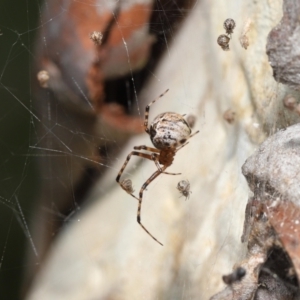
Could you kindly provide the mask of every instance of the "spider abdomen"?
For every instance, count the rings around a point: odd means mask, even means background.
[[[151,140],[153,144],[157,149],[176,148],[181,145],[184,144],[189,137],[191,133],[191,128],[181,114],[174,113],[170,112],[166,112],[158,115],[153,121],[150,126],[150,130],[149,131]]]

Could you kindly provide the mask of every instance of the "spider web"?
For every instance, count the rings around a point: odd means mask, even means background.
[[[115,183],[105,181],[105,177],[110,178],[109,174],[116,176],[133,145],[144,145],[152,146],[147,136],[134,138],[129,146],[125,146],[129,138],[120,138],[109,128],[105,128],[99,133],[89,132],[66,126],[67,112],[59,119],[51,106],[49,93],[45,98],[37,97],[32,87],[37,78],[34,63],[39,57],[36,51],[36,36],[42,41],[43,48],[51,52],[54,46],[44,32],[49,22],[54,22],[67,12],[64,1],[52,18],[45,20],[42,16],[52,0],[40,1],[5,1],[0,3],[1,54],[0,59],[0,125],[1,164],[0,175],[0,223],[0,289],[1,299],[19,299],[25,274],[37,266],[44,268],[34,228],[42,218],[45,222],[47,217],[54,219],[59,226],[52,232],[55,237],[65,225],[81,224],[80,213],[85,204],[84,200],[100,177],[102,183],[96,188],[105,194],[109,194]],[[213,119],[207,120],[207,115],[216,118],[210,106],[198,105],[198,95],[193,93],[192,85],[202,85],[201,80],[179,69],[176,84],[182,87],[179,93],[171,93],[175,88],[162,81],[158,68],[158,62],[163,52],[171,61],[172,44],[176,43],[177,33],[185,17],[199,8],[196,3],[183,4],[175,0],[163,3],[159,0],[155,4],[155,17],[148,26],[156,39],[154,53],[146,67],[139,72],[135,70],[129,54],[131,50],[126,36],[122,36],[122,43],[125,50],[128,73],[123,77],[107,83],[107,95],[114,95],[114,88],[118,87],[118,103],[124,106],[127,113],[133,116],[143,118],[145,105],[167,89],[172,90],[151,109],[149,122],[160,112],[170,110],[185,114],[195,111],[197,115],[195,130],[205,131],[207,123],[213,123]],[[183,226],[184,235],[191,238],[197,230],[192,226],[194,218],[204,218],[209,206],[203,202],[203,211],[195,215],[192,208],[185,202],[176,189],[177,183],[183,179],[190,180],[192,193],[188,201],[197,201],[200,194],[203,199],[210,199],[210,190],[205,190],[204,183],[194,188],[190,179],[200,160],[210,153],[199,154],[185,149],[180,156],[185,163],[179,170],[174,166],[169,172],[182,172],[183,176],[166,179],[167,175],[152,183],[144,193],[143,210],[146,224],[150,224],[149,231],[165,236],[169,226],[154,216],[160,213],[154,201],[163,201],[163,191],[169,179],[173,182],[174,192],[186,213]],[[232,236],[242,230],[234,228],[234,208],[239,207],[242,211],[247,198],[239,205],[235,199],[228,208],[224,203],[224,226],[218,247],[212,251],[208,246],[201,255],[209,257],[211,252],[214,258],[212,264],[208,268],[208,276],[212,276],[217,272],[221,254],[233,248],[233,254],[238,253]],[[191,272],[204,264],[194,249],[190,250],[190,262],[183,280],[174,285],[170,294],[172,299],[192,299],[189,277]],[[137,180],[133,183],[136,192],[156,169],[152,162],[133,159],[124,175]],[[57,156],[65,166],[68,187],[60,189],[72,195],[71,203],[64,210],[57,206],[57,191],[54,182],[58,185],[65,185],[52,169],[51,160]],[[79,140],[91,148],[99,142],[101,146],[93,157],[77,152],[56,133],[61,131],[68,136],[68,141]],[[90,108],[94,109],[87,92],[77,75],[68,73],[64,79],[72,84],[74,93],[83,97]],[[234,159],[240,167],[250,148],[244,135],[238,139],[232,138],[234,146],[244,149],[241,156]],[[124,192],[122,201],[127,201],[133,226],[139,227],[135,222],[136,214],[136,203]],[[45,203],[39,200],[40,186],[49,181],[50,202]],[[206,166],[207,179],[209,183],[218,177],[219,165]],[[217,156],[232,158],[234,151],[233,146],[225,149],[210,149]],[[218,82],[219,96],[224,100],[232,96],[230,92],[222,94],[226,90],[228,81]],[[245,183],[237,176],[234,181],[241,184],[224,198],[238,195],[240,189],[245,190]],[[216,89],[216,83],[210,82],[208,87],[203,87],[202,98],[211,99],[211,89]],[[160,84],[161,90],[144,89],[146,82],[151,80]],[[205,145],[213,144],[214,135],[204,141],[194,141],[199,137],[193,137],[190,143]],[[77,177],[75,168],[80,160],[88,163]],[[201,33],[206,35],[209,42],[216,39],[208,28]],[[221,49],[216,48],[214,53],[210,53],[211,66],[217,66],[213,56]],[[111,9],[111,14],[119,27],[116,10]],[[270,92],[275,98],[279,95],[273,84]],[[229,133],[238,135],[238,129],[229,128]],[[44,168],[41,174],[37,161],[42,162]],[[270,127],[276,120],[268,120],[264,122]],[[212,224],[203,222],[203,231]],[[91,1],[80,1],[87,5],[93,5]],[[103,224],[110,222],[108,213],[107,220],[103,219]],[[234,16],[238,17],[238,12],[232,9]],[[145,288],[145,299],[150,299]],[[206,45],[202,45],[201,51],[205,52]],[[222,104],[221,111],[229,108]],[[193,64],[193,61],[187,60],[185,64]],[[223,30],[221,20],[218,29]],[[105,159],[98,158],[105,153]],[[37,212],[45,214],[37,217]],[[141,256],[137,262],[144,261]],[[205,279],[200,287],[205,286]],[[60,145],[57,149],[54,144]],[[236,43],[233,47],[239,47]],[[266,124],[258,124],[262,127]]]
[[[34,216],[36,212],[36,206],[42,206],[43,210],[63,224],[72,220],[76,222],[78,218],[72,218],[82,205],[74,198],[72,208],[63,213],[51,202],[46,205],[38,202],[37,197],[41,180],[51,180],[47,171],[41,176],[38,171],[36,162],[37,158],[46,161],[49,157],[65,155],[66,163],[69,158],[75,157],[85,160],[90,161],[91,165],[100,165],[104,167],[102,173],[107,169],[113,169],[117,175],[118,170],[113,164],[116,158],[122,163],[123,158],[108,156],[104,164],[96,159],[77,154],[57,136],[49,124],[44,123],[45,116],[38,111],[34,102],[35,95],[32,89],[32,81],[36,80],[33,72],[34,68],[33,64],[37,57],[35,50],[35,44],[36,36],[41,32],[41,36],[45,49],[51,49],[47,36],[43,35],[43,28],[50,22],[55,22],[58,17],[66,12],[62,2],[61,7],[53,19],[46,20],[46,24],[42,19],[43,7],[42,1],[26,1],[22,2],[16,1],[2,1],[0,5],[1,17],[1,63],[0,88],[1,96],[1,130],[0,134],[1,152],[1,191],[0,200],[1,208],[0,251],[0,287],[2,299],[19,299],[22,278],[28,267],[26,260],[26,248],[35,258],[35,262],[29,263],[33,265],[39,264],[39,251],[36,247],[36,242],[32,234],[32,223],[37,221]],[[169,48],[167,35],[173,37],[174,25],[172,19],[182,19],[187,13],[183,9],[179,12],[168,12],[168,17],[162,8],[159,15],[161,21],[160,30],[155,32],[158,39],[160,48]],[[125,82],[126,99],[129,110],[135,101],[138,116],[143,117],[137,93],[140,85],[139,80],[131,67],[126,40],[123,37],[123,44],[128,56],[129,73],[128,78]],[[62,144],[63,151],[50,147],[40,146],[40,140],[49,138],[39,134],[39,127],[44,127],[48,135],[55,139]],[[71,140],[74,136],[84,135],[84,132],[77,132],[65,127],[61,122],[54,120],[53,127],[59,127],[66,129]],[[88,100],[88,95],[81,88],[75,77],[71,77],[75,87]],[[109,132],[105,132],[99,139],[110,142],[116,139],[110,136]],[[155,70],[149,68],[145,71],[149,76],[156,77]],[[49,105],[48,99],[39,99],[45,106]],[[115,141],[115,148],[119,149],[123,146]],[[50,108],[44,111],[52,118]],[[93,177],[93,173],[87,172],[87,176]],[[186,103],[186,111],[191,110]],[[72,168],[71,164],[68,170],[72,173]],[[47,0],[45,4],[46,9],[49,4]],[[72,183],[72,174],[68,176]],[[149,175],[143,174],[144,179]],[[74,183],[73,194],[76,188]]]

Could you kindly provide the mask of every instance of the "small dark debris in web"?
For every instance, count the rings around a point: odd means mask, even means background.
[[[245,276],[246,272],[245,268],[239,267],[236,269],[231,273],[227,275],[223,275],[222,278],[225,284],[230,285],[235,282],[238,281],[239,281]]]

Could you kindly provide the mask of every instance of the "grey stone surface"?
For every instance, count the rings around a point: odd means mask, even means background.
[[[267,53],[269,57],[269,62],[273,69],[274,78],[279,82],[286,84],[294,89],[299,90],[300,86],[300,46],[300,22],[299,18],[300,10],[300,5],[299,1],[289,0],[283,0],[283,16],[279,24],[273,28],[268,37],[267,48]]]
[[[242,170],[253,192],[257,190],[271,190],[280,194],[284,199],[288,199],[299,205],[300,197],[300,124],[296,124],[285,129],[279,131],[267,139],[246,162],[243,166]]]

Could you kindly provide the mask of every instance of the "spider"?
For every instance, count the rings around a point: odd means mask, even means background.
[[[229,18],[225,20],[223,26],[226,32],[226,34],[231,35],[233,33],[233,29],[234,29],[236,25],[234,20],[230,18]]]
[[[123,180],[119,183],[121,186],[127,193],[132,194],[134,191],[132,184],[132,183],[131,179],[125,179]]]
[[[148,127],[148,122],[150,107],[153,104],[159,99],[163,97],[168,91],[168,88],[166,91],[147,105],[145,109],[144,126],[145,131],[149,136],[155,148],[143,145],[141,146],[135,146],[134,149],[140,151],[132,151],[127,157],[116,178],[116,180],[125,191],[138,200],[137,221],[142,228],[158,243],[163,246],[163,244],[156,239],[146,228],[141,221],[141,211],[143,195],[144,191],[151,182],[161,174],[175,175],[179,175],[182,173],[168,173],[164,171],[172,165],[175,156],[178,151],[188,144],[187,140],[199,132],[197,131],[191,135],[191,128],[184,118],[184,115],[172,112],[167,112],[159,114]],[[157,169],[146,181],[142,186],[139,192],[139,197],[137,197],[124,185],[124,181],[120,181],[121,176],[129,161],[133,155],[141,157],[145,159],[151,160],[156,164]],[[141,150],[145,151],[146,153],[142,152]]]
[[[218,37],[217,42],[221,47],[224,51],[228,51],[230,50],[229,47],[230,38],[226,35],[223,34]]]
[[[188,180],[180,180],[182,181],[178,182],[177,188],[182,195],[186,197],[186,200],[189,199],[190,195],[192,192],[190,190],[190,184]]]

